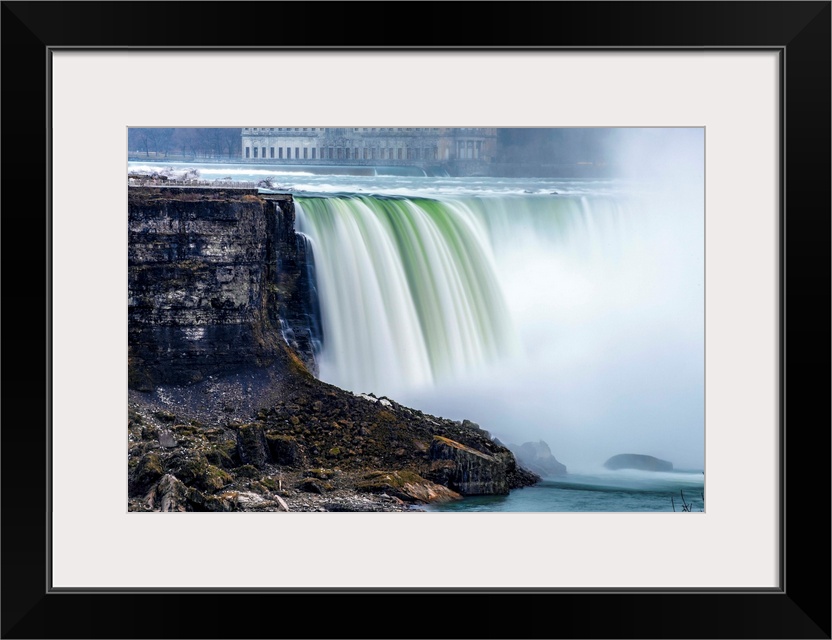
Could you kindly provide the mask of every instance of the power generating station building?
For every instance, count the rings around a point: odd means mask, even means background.
[[[486,174],[489,165],[495,161],[497,142],[497,130],[492,128],[315,128],[248,127],[242,129],[242,159],[249,162],[321,165],[414,166],[427,171],[442,169],[456,175],[469,175]]]

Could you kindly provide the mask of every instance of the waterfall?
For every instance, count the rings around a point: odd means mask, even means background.
[[[421,410],[456,419],[471,418],[500,437],[516,442],[543,438],[572,463],[602,461],[614,453],[633,450],[679,450],[694,460],[701,456],[704,382],[704,272],[702,198],[610,193],[599,187],[588,193],[467,193],[455,195],[445,186],[444,191],[395,195],[338,194],[296,197],[298,230],[308,237],[314,255],[324,341],[319,360],[321,378],[345,389],[388,396]]]
[[[421,199],[363,197],[297,198],[298,230],[310,239],[315,260],[325,342],[320,364],[322,377],[349,390],[389,394],[404,389],[423,387],[460,376],[511,355],[519,345],[498,279],[488,229],[477,212],[461,203]]]

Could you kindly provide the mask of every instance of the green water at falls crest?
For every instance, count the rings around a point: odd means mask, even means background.
[[[321,362],[322,377],[351,390],[389,394],[397,389],[427,386],[475,370],[516,353],[519,345],[498,280],[488,230],[479,213],[459,202],[429,200],[362,197],[297,198],[298,229],[309,237],[314,251],[325,341]]]

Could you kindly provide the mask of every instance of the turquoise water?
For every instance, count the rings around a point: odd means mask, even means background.
[[[461,501],[425,507],[426,511],[462,512],[672,512],[674,508],[678,513],[683,511],[682,499],[692,506],[692,512],[702,512],[704,508],[704,476],[702,472],[688,471],[657,473],[629,471],[589,474],[570,474],[546,479],[534,486],[512,491],[508,496],[467,497]]]

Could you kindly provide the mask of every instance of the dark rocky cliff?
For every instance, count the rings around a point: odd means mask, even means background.
[[[313,347],[316,323],[312,303],[305,243],[294,233],[294,204],[289,196],[258,197],[256,189],[204,189],[144,187],[129,189],[128,264],[129,383],[131,388],[149,390],[160,384],[187,384],[273,363],[278,355],[279,337],[284,334],[310,370],[315,371]]]
[[[384,398],[357,396],[315,378],[315,345],[320,343],[312,254],[296,231],[292,196],[260,195],[254,189],[129,188],[129,386],[128,455],[130,510],[406,510],[408,503],[455,499],[461,495],[500,494],[534,483],[540,478],[518,466],[512,453],[472,422],[452,422],[411,409]]]

